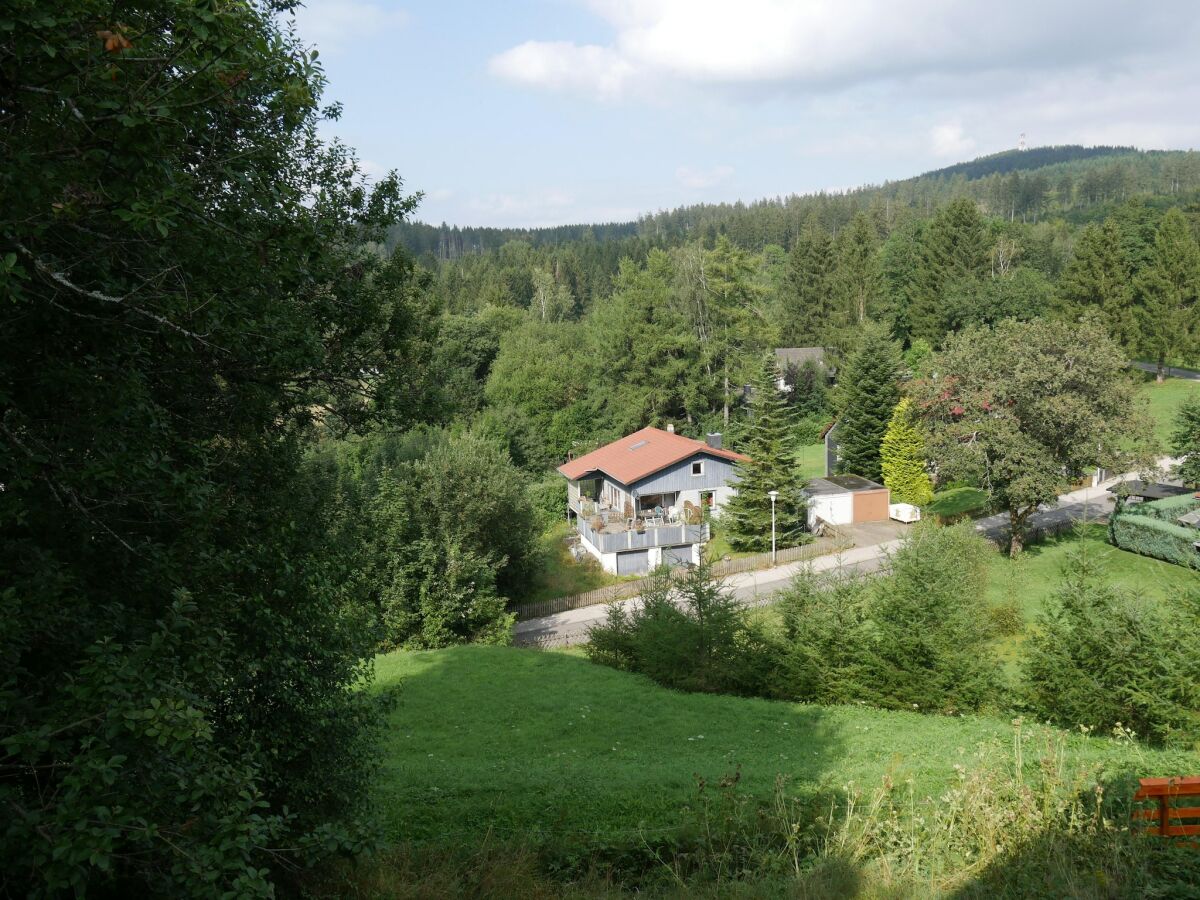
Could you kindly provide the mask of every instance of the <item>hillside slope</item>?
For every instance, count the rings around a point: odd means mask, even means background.
[[[841,793],[848,784],[870,793],[886,776],[899,785],[912,778],[916,797],[939,796],[961,765],[970,769],[980,753],[1011,763],[1015,732],[1010,722],[980,717],[953,718],[848,707],[825,707],[672,692],[641,678],[601,667],[575,656],[509,648],[469,646],[440,651],[390,654],[377,659],[379,686],[400,686],[400,703],[391,717],[381,798],[393,839],[452,844],[488,835],[537,842],[544,839],[586,846],[666,833],[680,824],[681,808],[697,798],[697,777],[713,782],[740,769],[742,790],[769,798],[778,775],[786,778],[789,796],[820,797]],[[1032,770],[1056,741],[1061,741],[1068,762],[1145,775],[1169,775],[1200,768],[1200,760],[1189,754],[1152,751],[1102,738],[1088,738],[1028,725],[1021,731],[1025,765]]]

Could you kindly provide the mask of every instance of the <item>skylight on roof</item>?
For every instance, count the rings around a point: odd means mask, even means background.
[[[645,439],[636,442],[629,447],[630,451],[636,450],[648,444],[650,442]]]

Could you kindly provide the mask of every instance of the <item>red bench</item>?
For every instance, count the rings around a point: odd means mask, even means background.
[[[1200,776],[1140,779],[1140,788],[1134,796],[1135,801],[1154,802],[1153,806],[1136,809],[1133,814],[1134,820],[1146,821],[1148,833],[1166,836],[1200,836]],[[1193,806],[1180,805],[1178,801],[1193,798]],[[1173,798],[1177,802],[1172,805]]]

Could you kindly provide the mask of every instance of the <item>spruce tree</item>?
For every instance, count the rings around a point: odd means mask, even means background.
[[[830,292],[829,283],[832,264],[832,242],[830,236],[814,219],[810,218],[795,239],[789,254],[786,275],[781,295],[782,319],[780,333],[785,346],[815,346],[824,344],[830,316]]]
[[[771,505],[769,491],[779,491],[775,506],[777,546],[788,547],[800,543],[806,523],[805,504],[801,491],[804,485],[796,465],[792,415],[778,387],[779,372],[773,356],[765,355],[752,383],[750,418],[742,450],[751,461],[736,464],[737,494],[726,504],[723,516],[730,545],[736,550],[766,551],[771,547]]]
[[[961,291],[966,283],[982,277],[988,270],[990,245],[986,224],[973,201],[967,198],[960,198],[952,201],[939,211],[923,234],[922,261],[918,284],[909,308],[909,326],[911,336],[924,338],[935,345],[940,344],[948,329],[944,304],[946,290],[953,284]]]
[[[1187,221],[1178,208],[1172,208],[1162,219],[1155,238],[1152,264],[1138,277],[1135,289],[1141,301],[1139,312],[1139,348],[1150,356],[1157,365],[1157,380],[1162,382],[1167,361],[1195,348],[1197,337],[1197,313],[1200,300],[1200,248],[1191,233]]]
[[[924,506],[932,500],[932,483],[925,466],[925,442],[913,419],[910,399],[904,398],[896,406],[881,445],[881,467],[884,485],[890,490],[892,501]]]
[[[883,329],[874,327],[866,330],[864,341],[845,369],[841,382],[843,389],[843,411],[838,421],[837,434],[841,456],[839,471],[877,480],[881,477],[880,447],[899,397],[897,379],[901,364],[898,348]]]
[[[1090,224],[1082,231],[1074,253],[1058,284],[1059,303],[1064,312],[1075,320],[1085,316],[1099,317],[1113,338],[1126,347],[1132,345],[1134,334],[1130,267],[1122,245],[1122,233],[1116,222],[1110,218],[1101,225]]]
[[[1200,396],[1193,396],[1182,405],[1176,415],[1175,426],[1171,438],[1170,451],[1181,460],[1176,466],[1175,473],[1186,485],[1195,487],[1200,486]]]
[[[837,266],[832,279],[839,322],[850,329],[858,329],[876,312],[883,293],[882,273],[878,249],[878,238],[870,218],[864,213],[859,212],[838,236],[835,245]]]

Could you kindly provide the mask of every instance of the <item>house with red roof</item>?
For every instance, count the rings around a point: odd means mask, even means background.
[[[723,448],[720,433],[709,434],[704,441],[683,437],[668,426],[667,431],[650,426],[570,461],[557,469],[568,481],[568,517],[574,522],[583,548],[600,562],[604,570],[619,574],[642,574],[662,564],[698,564],[702,545],[708,538],[708,516],[718,513],[737,488],[733,465],[748,458]]]

